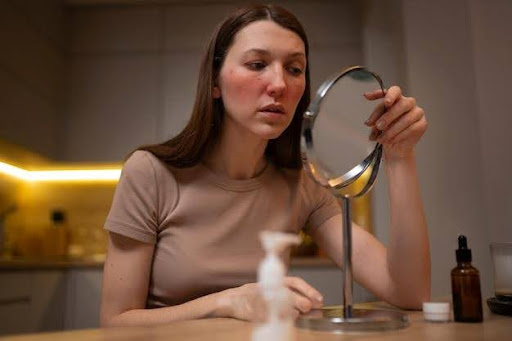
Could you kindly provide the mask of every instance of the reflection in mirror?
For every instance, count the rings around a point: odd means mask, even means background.
[[[304,118],[303,135],[303,150],[306,154],[308,169],[317,182],[330,189],[338,196],[359,196],[368,191],[372,184],[376,175],[372,175],[371,169],[377,168],[380,161],[381,146],[370,140],[371,129],[364,123],[377,108],[375,103],[367,99],[363,94],[384,90],[381,79],[375,74],[361,67],[356,66],[347,69],[328,80],[322,85]],[[362,185],[360,193],[354,190]],[[351,189],[348,185],[358,181]],[[361,182],[367,178],[367,186]]]
[[[335,178],[345,174],[371,154],[375,146],[375,142],[370,141],[369,136],[371,129],[363,123],[375,108],[375,103],[366,99],[363,94],[381,89],[376,78],[360,70],[354,70],[337,81],[329,90],[323,99],[318,115],[315,121],[315,127],[312,132],[317,160],[321,160],[327,178]]]

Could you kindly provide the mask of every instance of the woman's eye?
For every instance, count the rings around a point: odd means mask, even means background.
[[[247,66],[250,68],[248,69],[259,71],[257,70],[261,70],[267,65],[263,62],[259,62],[253,62],[247,63]]]
[[[293,75],[296,75],[297,76],[302,74],[303,72],[302,68],[298,67],[290,67],[288,68],[289,72]]]

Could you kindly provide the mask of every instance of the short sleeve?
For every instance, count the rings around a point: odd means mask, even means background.
[[[112,204],[104,226],[106,230],[126,236],[139,241],[155,244],[157,238],[158,224],[158,196],[156,180],[156,172],[146,152],[142,151],[135,151],[124,164],[119,182],[116,188]]]
[[[307,225],[310,229],[314,229],[320,226],[330,218],[338,214],[341,214],[341,208],[337,200],[328,190],[317,183],[304,171],[302,173],[301,179],[303,195],[303,200],[305,208],[309,214],[307,220]]]

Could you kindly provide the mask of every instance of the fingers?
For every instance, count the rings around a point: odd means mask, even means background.
[[[392,143],[399,143],[409,139],[414,136],[416,138],[414,139],[419,139],[423,134],[426,131],[428,124],[426,119],[424,115],[422,118],[401,132],[392,139]]]
[[[285,285],[290,289],[291,289],[295,305],[296,308],[303,313],[309,312],[312,308],[319,308],[323,306],[323,298],[321,294],[315,289],[302,279],[297,277],[285,277]]]
[[[295,292],[290,290],[292,298],[294,308],[300,313],[308,313],[313,307],[313,302],[309,299]]]
[[[381,89],[379,89],[371,92],[367,92],[363,94],[365,98],[369,100],[373,100],[377,99],[382,98],[385,96],[386,92]]]
[[[409,97],[402,97],[389,108],[386,113],[385,113],[377,120],[375,124],[376,128],[382,131],[386,130],[394,121],[404,114],[408,112],[416,106],[416,99]]]
[[[364,123],[368,126],[373,126],[378,119],[386,112],[386,108],[385,107],[384,102],[380,102],[375,108],[369,117]]]
[[[384,103],[386,107],[386,108],[390,108],[392,106],[399,100],[402,98],[402,91],[400,87],[396,86],[391,86],[386,92],[384,99]]]
[[[382,144],[388,142],[392,143],[395,142],[395,138],[402,132],[420,120],[424,117],[424,110],[418,107],[414,107],[412,110],[398,118],[393,124],[378,137],[377,141]]]
[[[377,90],[373,92],[367,93],[364,94],[365,98],[372,100],[381,98],[385,97],[383,101],[379,103],[365,123],[366,125],[371,126],[377,123],[378,124],[377,128],[380,130],[384,130],[386,125],[396,119],[397,115],[399,116],[399,108],[392,107],[403,98],[401,89],[397,86],[393,86],[383,93],[382,90]],[[405,106],[412,103],[401,103],[401,106]],[[387,115],[392,112],[392,116]],[[415,101],[412,106],[409,109],[415,105]],[[378,119],[384,115],[385,117]],[[388,112],[385,111],[391,108]]]

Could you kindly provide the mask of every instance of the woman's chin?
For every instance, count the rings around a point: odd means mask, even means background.
[[[282,133],[283,133],[284,129],[266,129],[262,131],[260,131],[256,134],[263,139],[266,140],[270,140],[278,138]]]
[[[253,133],[263,139],[268,140],[276,139],[277,138],[284,132],[288,125],[278,124],[280,125],[271,125],[265,124],[254,128],[257,128],[253,130]]]

